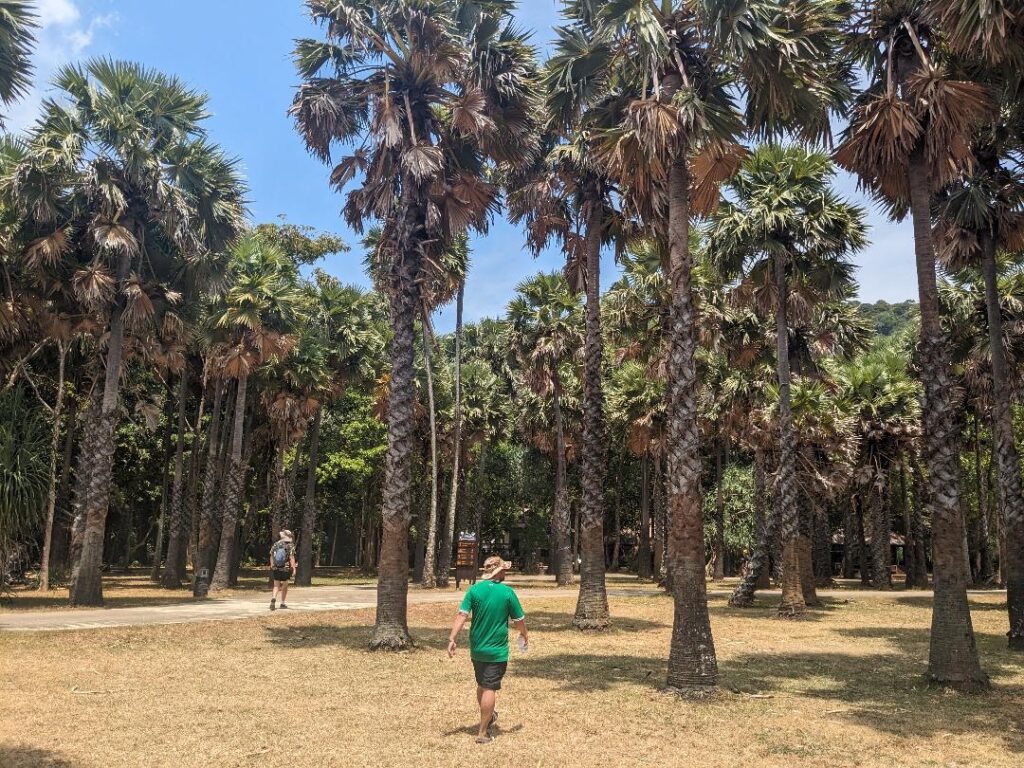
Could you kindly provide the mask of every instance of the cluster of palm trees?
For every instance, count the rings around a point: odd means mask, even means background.
[[[554,579],[581,585],[573,625],[584,631],[610,625],[605,573],[625,559],[624,528],[637,534],[629,553],[641,578],[661,579],[675,602],[667,686],[705,696],[719,678],[704,582],[741,569],[732,604],[747,606],[772,575],[782,587],[779,615],[797,618],[832,578],[832,543],[842,529],[844,575],[892,586],[891,533],[900,530],[907,586],[926,586],[930,562],[935,595],[928,675],[944,685],[985,686],[966,601],[968,580],[998,576],[1007,585],[1011,648],[1024,647],[1024,509],[1013,419],[1021,334],[1020,66],[1024,17],[1010,5],[961,0],[678,2],[566,2],[549,60],[540,63],[508,0],[307,0],[320,36],[296,42],[297,87],[290,112],[309,151],[331,167],[330,184],[345,195],[344,218],[363,238],[373,292],[346,286],[310,265],[347,247],[338,238],[286,223],[251,226],[245,219],[246,190],[236,165],[205,132],[206,96],[176,79],[135,64],[100,59],[62,69],[32,131],[0,145],[0,239],[6,283],[0,320],[5,412],[26,415],[0,436],[0,541],[40,539],[40,586],[69,566],[72,604],[102,603],[102,570],[115,541],[107,517],[116,508],[126,565],[142,547],[164,587],[179,588],[190,564],[196,591],[232,586],[241,564],[288,526],[299,529],[299,583],[309,583],[316,560],[332,562],[344,513],[356,562],[379,573],[374,649],[403,649],[411,644],[406,614],[410,564],[424,588],[447,585],[456,530],[543,530]],[[893,217],[913,223],[920,312],[918,336],[878,340],[855,309],[854,256],[866,243],[865,212],[834,191],[836,165],[852,172]],[[503,319],[462,323],[470,238],[503,212],[525,230],[528,250],[564,250],[566,268],[521,283]],[[33,19],[28,1],[0,0],[0,99],[7,103],[25,89]],[[140,539],[118,459],[143,444],[161,471],[159,514]],[[726,512],[735,471],[746,478],[743,522]],[[623,272],[602,296],[601,253],[611,249]],[[455,333],[435,334],[432,314],[455,301]],[[324,493],[360,510],[334,514],[329,538]],[[962,472],[964,437],[973,434],[974,479]]]
[[[830,138],[832,119],[851,112],[834,157],[899,218],[912,215],[921,310],[917,368],[924,391],[921,434],[935,570],[936,604],[929,672],[938,681],[983,685],[966,600],[952,359],[942,328],[935,260],[942,252],[989,261],[992,284],[996,251],[1014,246],[1016,211],[1014,156],[1019,22],[1017,11],[965,2],[790,3],[767,0],[737,5],[701,2],[566,2],[552,57],[540,66],[512,23],[510,2],[308,3],[327,36],[298,43],[297,56],[304,79],[292,111],[311,151],[336,166],[331,179],[340,187],[362,172],[345,208],[352,225],[377,220],[388,256],[394,337],[384,514],[386,558],[382,564],[375,646],[402,647],[408,643],[405,616],[413,317],[427,266],[466,228],[483,230],[504,183],[511,215],[526,225],[534,249],[555,241],[565,250],[570,286],[585,293],[581,412],[581,585],[575,625],[602,628],[609,621],[603,574],[604,483],[607,459],[599,279],[600,248],[644,241],[663,257],[665,307],[656,330],[665,391],[664,436],[667,571],[677,610],[667,683],[685,691],[713,687],[718,676],[705,599],[698,395],[702,315],[693,241],[694,219],[714,216],[706,238],[710,261],[739,282],[730,293],[756,315],[774,305],[777,346],[777,500],[785,612],[799,614],[804,600],[800,575],[811,568],[801,530],[820,513],[798,509],[811,494],[799,467],[829,464],[828,425],[796,423],[790,358],[792,325],[812,326],[814,310],[850,293],[853,254],[865,241],[862,213],[827,190],[831,159],[821,153],[771,147],[749,154],[743,143],[758,136],[815,142]],[[993,399],[1008,536],[1019,541],[1019,473],[1011,435],[1005,366],[998,350],[992,355]],[[562,376],[544,357],[564,341],[538,340],[538,351],[527,358],[533,392],[552,395],[556,424],[561,424]],[[1011,640],[1020,629],[1015,542],[1005,563],[1011,588]],[[563,560],[565,524],[559,468],[554,519],[556,562]],[[989,322],[994,349],[1002,342],[993,287]],[[866,462],[880,468],[884,448],[865,445]],[[333,145],[356,147],[338,162],[330,155]],[[935,206],[941,204],[940,242],[934,242]],[[733,193],[720,205],[720,184],[728,179]],[[564,464],[565,439],[560,433],[554,450]]]

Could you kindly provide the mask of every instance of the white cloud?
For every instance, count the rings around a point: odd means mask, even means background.
[[[36,31],[36,43],[33,55],[33,85],[26,96],[6,109],[6,130],[20,132],[29,128],[39,116],[41,103],[49,88],[54,74],[61,67],[86,55],[94,41],[96,32],[112,25],[116,20],[116,14],[100,15],[86,18],[74,0],[37,0],[37,12],[39,27]]]

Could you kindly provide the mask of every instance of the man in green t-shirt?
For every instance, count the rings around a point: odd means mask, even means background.
[[[481,718],[476,743],[487,743],[493,740],[489,730],[499,717],[495,709],[496,694],[506,671],[509,653],[508,622],[512,620],[519,631],[521,649],[527,650],[528,638],[524,613],[515,592],[503,582],[506,571],[511,567],[511,563],[503,560],[500,556],[492,556],[485,561],[481,580],[467,590],[452,629],[448,646],[449,657],[453,657],[457,647],[456,638],[471,614],[470,646],[477,684],[477,695]]]

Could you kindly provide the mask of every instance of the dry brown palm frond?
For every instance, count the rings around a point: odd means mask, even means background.
[[[749,154],[749,150],[738,143],[716,140],[705,145],[692,160],[691,204],[694,214],[700,216],[708,216],[716,209],[720,198],[720,185],[735,175],[745,157]]]
[[[255,357],[242,343],[230,347],[225,350],[219,366],[220,372],[224,375],[233,378],[238,378],[251,372],[255,362]]]
[[[330,177],[330,185],[340,192],[348,183],[353,178],[359,173],[366,170],[368,163],[366,152],[364,149],[359,149],[352,154],[342,158],[332,171]]]
[[[115,221],[106,221],[100,220],[93,228],[93,235],[96,243],[99,248],[133,255],[138,253],[138,242],[130,230]]]
[[[70,245],[66,232],[62,229],[58,229],[49,235],[35,239],[29,245],[25,253],[26,263],[32,269],[37,269],[41,267],[54,267],[60,260],[62,256],[68,252]]]
[[[890,199],[905,200],[908,196],[907,170],[910,156],[922,134],[923,126],[912,108],[895,93],[883,94],[856,108],[851,127],[851,134],[835,152],[834,159],[842,167],[859,175],[866,186],[878,189]]]
[[[674,143],[679,135],[678,110],[671,105],[653,99],[633,100],[627,110],[624,123],[636,137],[641,148],[651,155],[659,153]]]
[[[76,271],[72,279],[73,291],[76,297],[93,311],[100,310],[113,301],[116,291],[116,281],[104,265],[94,262]]]
[[[402,165],[419,183],[438,173],[442,166],[443,159],[441,151],[438,147],[427,145],[418,145],[407,150],[402,154]]]
[[[139,329],[149,322],[154,313],[154,306],[150,297],[135,275],[132,275],[126,282],[124,288],[125,302],[123,312],[123,316],[126,326],[133,329]]]
[[[374,102],[375,108],[371,128],[372,133],[377,137],[380,144],[385,147],[390,148],[396,147],[402,142],[403,132],[399,108],[389,95],[388,97],[375,98]]]
[[[478,87],[470,87],[454,104],[451,111],[451,120],[452,126],[456,132],[465,137],[477,136],[494,127],[494,123],[486,113],[487,103],[484,93]]]
[[[920,70],[909,77],[906,84],[908,93],[926,108],[927,128],[925,139],[926,154],[932,160],[933,184],[941,186],[951,181],[960,174],[969,171],[974,163],[971,141],[976,129],[992,111],[992,106],[983,86],[978,83],[949,79],[941,68],[933,67]]]

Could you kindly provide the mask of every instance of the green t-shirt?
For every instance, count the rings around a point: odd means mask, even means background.
[[[467,590],[460,607],[460,612],[471,614],[470,644],[472,660],[487,662],[506,662],[509,656],[508,627],[509,618],[516,622],[524,618],[524,612],[514,591],[507,585],[487,580],[481,580]]]

